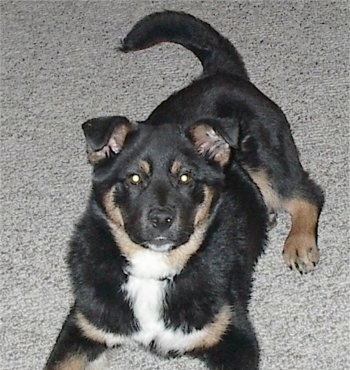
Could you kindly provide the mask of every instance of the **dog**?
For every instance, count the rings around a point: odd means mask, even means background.
[[[124,52],[140,49],[165,41],[180,43],[195,53],[203,63],[203,75],[189,86],[160,104],[145,121],[135,123],[122,116],[102,117],[89,120],[83,124],[89,162],[93,165],[92,188],[88,204],[72,236],[68,258],[75,300],[44,369],[102,369],[106,367],[106,350],[132,340],[163,356],[191,355],[204,360],[210,369],[259,369],[259,346],[248,316],[248,309],[254,266],[266,243],[270,213],[285,209],[292,214],[292,227],[284,249],[286,261],[295,269],[308,272],[318,261],[316,238],[317,220],[323,204],[323,193],[302,168],[285,118],[281,110],[250,83],[241,58],[233,46],[207,24],[185,13],[166,11],[149,15],[137,23],[124,40],[120,50]]]

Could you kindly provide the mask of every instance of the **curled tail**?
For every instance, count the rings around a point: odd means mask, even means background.
[[[191,15],[181,12],[167,11],[150,14],[139,21],[134,26],[123,41],[120,50],[126,52],[144,49],[162,42],[170,42],[179,44],[191,51],[198,57],[202,64],[203,68],[203,75],[208,76],[220,72],[224,72],[232,74],[248,80],[248,75],[241,57],[234,46],[207,23],[200,20]]]

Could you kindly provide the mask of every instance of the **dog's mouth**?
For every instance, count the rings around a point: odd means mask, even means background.
[[[162,252],[164,253],[169,252],[181,246],[187,242],[191,236],[193,232],[193,228],[189,228],[180,232],[175,230],[168,230],[164,232],[155,232],[150,229],[139,229],[133,230],[126,224],[124,229],[131,241],[140,246],[146,249],[151,250],[155,252]]]
[[[193,228],[188,228],[186,231],[182,229],[180,233],[175,231],[174,230],[160,233],[155,233],[148,229],[141,232],[138,229],[136,233],[128,232],[130,239],[135,243],[144,248],[155,252],[166,253],[171,251],[181,246],[187,242],[191,236],[193,232]]]
[[[177,247],[177,243],[170,239],[162,236],[159,236],[152,240],[149,240],[142,243],[143,247],[144,247],[157,252],[168,252]]]

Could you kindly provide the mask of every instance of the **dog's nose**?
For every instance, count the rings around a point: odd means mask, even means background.
[[[156,208],[152,208],[149,213],[148,216],[149,221],[153,227],[159,230],[160,231],[164,231],[171,227],[175,217],[174,213],[171,209],[158,207]]]

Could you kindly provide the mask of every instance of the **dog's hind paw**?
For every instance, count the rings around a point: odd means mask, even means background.
[[[316,244],[315,237],[310,234],[290,234],[285,243],[283,251],[283,257],[285,262],[292,270],[300,272],[302,274],[312,271],[318,262],[320,257],[319,251]]]

